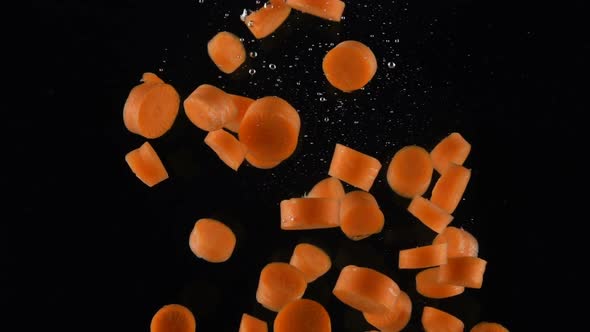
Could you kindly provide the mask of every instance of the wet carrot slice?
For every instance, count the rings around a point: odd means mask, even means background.
[[[220,130],[211,131],[207,134],[204,140],[205,144],[209,146],[218,156],[224,163],[236,172],[244,160],[247,152],[247,147],[234,136],[223,129],[218,129]]]
[[[315,184],[309,192],[306,197],[321,197],[330,198],[341,199],[345,196],[345,191],[343,186],[340,180],[334,177],[328,177]]]
[[[452,297],[464,293],[464,287],[455,285],[446,284],[438,282],[439,267],[431,267],[433,268],[428,268],[417,273],[415,279],[417,292],[423,296],[428,298],[439,299]]]
[[[307,283],[311,283],[329,271],[331,267],[331,260],[324,250],[314,245],[307,243],[299,243],[294,249],[289,263],[299,269],[304,275]]]
[[[217,33],[214,37],[210,39],[207,45],[208,55],[219,70],[227,74],[234,72],[237,69],[245,62],[246,56],[246,52],[243,44],[237,36],[232,33],[226,31],[222,31]]]
[[[472,234],[461,228],[458,228],[451,226],[445,228],[442,232],[435,237],[432,243],[434,244],[447,243],[447,258],[468,256],[477,257],[479,247],[477,239]]]
[[[126,154],[125,159],[132,172],[145,184],[150,187],[151,187],[167,179],[169,176],[160,158],[149,142],[145,142],[138,148],[131,151]]]
[[[180,98],[177,92],[173,86],[164,82],[156,75],[152,73],[144,73],[142,79],[142,83],[132,88],[126,100],[123,110],[123,118],[125,127],[131,132],[150,139],[158,138],[170,130],[178,114],[180,103]]]
[[[435,232],[438,233],[442,232],[452,221],[454,217],[427,199],[421,196],[414,196],[406,209],[426,226]]]
[[[224,128],[238,134],[240,124],[249,106],[254,102],[254,99],[247,97],[239,95],[232,94],[228,94],[233,101],[234,105],[237,109],[237,113],[236,116],[224,125]]]
[[[481,321],[473,326],[470,330],[470,332],[510,332],[507,328],[500,324],[495,322]]]
[[[319,303],[313,300],[307,299],[300,299],[292,302],[283,307],[278,313],[275,318],[273,326],[273,332],[301,332],[305,331],[310,332],[331,332],[331,321],[328,313],[324,307]]]
[[[357,241],[378,233],[382,231],[384,224],[384,216],[373,195],[364,191],[351,191],[345,195],[341,202],[340,209],[340,227],[344,234],[350,239]]]
[[[249,153],[247,153],[245,157],[249,164],[257,168],[262,169],[270,169],[275,167],[279,165],[282,161],[283,160],[260,160],[256,157]]]
[[[345,3],[339,0],[323,0],[319,1],[315,0],[286,0],[286,4],[292,8],[302,12],[308,14],[322,18],[331,21],[340,22],[345,8]]]
[[[364,44],[360,42],[352,40],[347,40],[338,44],[327,52],[323,59],[322,65],[323,73],[330,84],[336,88],[344,92],[352,92],[360,89],[366,86],[373,78],[377,70],[377,62],[374,54],[370,48]]]
[[[347,183],[362,190],[369,191],[373,184],[381,168],[381,162],[375,158],[356,150],[341,144],[337,143],[332,157],[329,169],[329,175]]]
[[[398,332],[404,329],[409,322],[412,310],[412,301],[406,292],[400,291],[397,301],[396,301],[392,310],[382,314],[368,313],[363,313],[364,318],[368,323],[384,332]]]
[[[395,153],[390,162],[387,172],[387,181],[392,190],[399,195],[406,198],[412,198],[415,196],[420,196],[424,194],[428,188],[431,182],[433,171],[433,166],[428,151],[419,146],[413,145],[409,145],[401,148]]]
[[[227,261],[231,256],[234,250],[236,243],[236,238],[233,232],[228,226],[217,220],[209,218],[202,218],[197,221],[194,226],[189,238],[189,246],[192,252],[198,257],[212,263],[219,263]]]
[[[450,164],[444,174],[442,174],[433,187],[432,193],[430,201],[449,213],[452,214],[460,202],[463,196],[471,176],[471,170],[460,165]]]
[[[451,314],[436,308],[429,306],[424,306],[421,318],[421,322],[425,332],[464,332],[464,323],[458,318]]]
[[[338,227],[340,224],[339,216],[340,210],[340,201],[332,198],[293,198],[281,201],[280,205],[281,219],[281,229],[286,230],[301,230],[318,229]]]
[[[415,269],[432,267],[447,263],[447,243],[441,243],[443,244],[428,245],[415,248],[399,250],[399,269]]]
[[[281,262],[273,262],[266,265],[262,270],[260,274],[259,281],[256,293],[256,300],[264,307],[272,311],[277,312],[286,305],[291,302],[301,298],[306,290],[307,284],[303,272],[289,264]]]
[[[291,12],[291,7],[287,6],[284,0],[271,0],[262,7],[246,16],[244,22],[255,38],[260,39],[264,38],[276,31],[285,21]]]
[[[160,308],[153,316],[150,325],[150,332],[195,332],[196,328],[196,323],[193,313],[186,307],[179,304],[169,304]]]
[[[183,102],[185,112],[190,121],[199,128],[206,131],[212,131],[220,129],[231,120],[235,119],[238,113],[237,109],[229,95],[222,90],[210,84],[202,84],[195,89]]]
[[[487,261],[477,257],[463,256],[465,257],[460,257],[448,258],[447,263],[439,266],[438,281],[442,283],[461,286],[468,288],[481,289],[487,264]]]
[[[239,331],[237,332],[268,332],[268,324],[264,321],[258,318],[245,313],[243,313],[240,324]]]
[[[471,144],[465,140],[465,139],[459,132],[453,132],[444,138],[431,150],[430,154],[434,168],[439,174],[443,174],[446,170],[449,164],[452,163],[459,165],[463,165],[471,150]]]

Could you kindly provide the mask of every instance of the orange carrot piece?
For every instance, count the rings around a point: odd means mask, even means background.
[[[178,304],[169,304],[160,308],[153,316],[150,325],[150,332],[195,332],[196,328],[196,322],[193,313],[185,306]]]
[[[347,183],[362,190],[369,191],[373,184],[381,168],[381,164],[379,160],[373,157],[351,148],[341,144],[337,143],[332,157],[329,169],[329,175]]]
[[[447,263],[447,246],[446,242],[441,244],[429,245],[408,249],[399,250],[399,269],[414,269],[425,268],[442,265]]]
[[[329,198],[342,199],[345,195],[345,191],[343,186],[340,180],[334,177],[328,177],[315,184],[309,192],[306,197],[320,197]]]
[[[481,289],[487,264],[487,261],[477,257],[463,256],[465,257],[460,257],[448,258],[447,263],[440,265],[438,276],[438,281],[442,283],[461,286],[468,288]]]
[[[429,153],[422,147],[414,145],[409,145],[401,148],[395,153],[390,162],[387,172],[387,181],[392,190],[399,195],[406,198],[411,198],[423,195],[427,190],[432,180],[433,168]]]
[[[281,219],[281,229],[286,230],[301,230],[320,229],[338,227],[340,224],[339,216],[340,210],[340,201],[332,198],[293,198],[281,201],[280,205]]]
[[[364,44],[360,42],[352,40],[347,40],[338,44],[327,52],[323,59],[322,65],[323,73],[330,84],[336,88],[344,92],[352,92],[360,89],[366,86],[373,78],[377,70],[377,61],[374,54],[370,48]]]
[[[464,323],[460,319],[449,313],[433,307],[429,306],[424,306],[421,318],[421,322],[425,332],[464,332]]]
[[[329,314],[325,308],[319,303],[313,300],[307,299],[300,299],[292,302],[283,307],[278,313],[275,318],[273,326],[273,332],[331,332],[331,322]]]
[[[289,263],[299,269],[304,275],[307,283],[311,283],[329,271],[332,265],[331,260],[324,250],[314,245],[307,243],[299,243],[294,249]]]
[[[452,226],[447,227],[435,237],[432,243],[434,244],[447,243],[447,258],[468,256],[477,257],[479,247],[477,239],[472,234],[461,228],[457,228]]]
[[[396,302],[395,302],[393,310],[387,312],[383,314],[367,313],[363,313],[364,318],[368,323],[384,332],[398,332],[404,329],[407,325],[411,317],[412,307],[412,301],[406,292],[401,291]]]
[[[283,262],[273,262],[266,265],[262,270],[260,274],[259,281],[256,293],[256,300],[264,307],[272,311],[278,312],[282,308],[289,303],[302,297],[307,287],[307,283],[303,272],[291,265]]]
[[[279,165],[282,161],[280,160],[260,160],[256,157],[249,153],[247,153],[245,157],[249,164],[257,168],[262,169],[270,169],[275,167]]]
[[[453,132],[444,138],[431,150],[430,154],[434,168],[439,174],[443,174],[446,170],[449,164],[452,163],[459,165],[463,165],[471,150],[471,144],[465,140],[465,139],[459,132]]]
[[[364,191],[357,190],[347,193],[341,201],[340,210],[340,226],[342,231],[349,239],[357,241],[378,233],[382,231],[384,224],[384,216],[373,195]]]
[[[126,154],[125,159],[132,172],[145,184],[150,187],[151,187],[169,178],[169,176],[160,158],[149,142],[145,142],[138,148],[131,151]]]
[[[440,176],[433,188],[430,200],[432,202],[450,214],[453,213],[461,200],[471,177],[471,170],[460,165],[452,164],[451,162],[447,168],[446,172]]]
[[[322,18],[331,21],[340,22],[345,8],[345,3],[339,0],[320,0],[322,1],[314,0],[286,0],[286,4],[292,8],[302,12],[308,14]]]
[[[271,0],[262,7],[246,16],[244,22],[256,39],[261,39],[267,37],[278,29],[286,20],[291,12],[291,8],[286,4],[284,0]]]
[[[222,90],[210,84],[202,84],[195,89],[183,102],[185,112],[190,121],[199,128],[206,131],[212,131],[220,129],[230,121],[236,118],[238,111],[232,100],[228,94]]]
[[[125,127],[131,132],[142,136],[149,139],[152,139],[160,137],[170,130],[178,114],[180,103],[180,99],[179,95],[173,86],[162,81],[159,77],[152,73],[144,73],[142,79],[142,83],[132,88],[126,100],[123,110],[123,118]]]
[[[442,232],[452,221],[454,217],[427,199],[421,196],[414,196],[407,208],[408,211],[426,226],[435,232],[438,233]]]
[[[236,238],[232,230],[223,223],[217,220],[209,218],[202,218],[197,221],[194,226],[189,238],[189,246],[192,252],[198,257],[212,263],[219,263],[227,261],[231,256],[234,250],[236,243]]]
[[[351,307],[362,312],[371,313],[384,313],[395,309],[395,304],[400,293],[400,289],[396,282],[386,275],[374,269],[352,265],[348,265],[342,269],[337,280],[332,292],[341,301]]]
[[[237,109],[237,113],[236,116],[224,125],[224,128],[233,132],[238,133],[241,122],[248,108],[254,101],[254,99],[247,97],[239,95],[232,94],[228,94],[234,103],[234,105]]]
[[[208,54],[210,58],[220,71],[229,74],[233,72],[241,66],[246,61],[246,52],[242,41],[234,34],[226,31],[222,31],[217,33],[214,37],[209,40],[207,47]]]
[[[268,326],[267,322],[243,312],[240,325],[238,332],[268,332]]]
[[[423,296],[428,298],[439,299],[452,297],[464,293],[464,287],[455,285],[446,284],[438,282],[439,267],[431,267],[433,268],[428,268],[417,273],[415,279],[417,292]]]
[[[474,325],[470,330],[470,332],[510,332],[507,328],[500,324],[496,322],[481,321]]]
[[[219,130],[211,131],[207,134],[204,140],[205,144],[209,146],[218,156],[224,163],[236,172],[244,160],[247,152],[247,147],[234,136],[228,132],[220,128]]]

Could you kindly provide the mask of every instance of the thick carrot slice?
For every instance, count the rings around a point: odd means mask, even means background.
[[[291,7],[286,4],[284,0],[271,0],[262,7],[246,16],[244,22],[255,38],[260,39],[264,38],[271,34],[275,31],[282,25],[289,15],[291,11]]]
[[[132,88],[126,100],[123,110],[123,118],[126,128],[131,132],[150,139],[158,138],[170,130],[178,114],[180,103],[180,99],[179,95],[173,86],[162,81],[159,77],[152,73],[144,73],[142,79],[142,83]]]
[[[248,108],[254,101],[254,99],[248,97],[232,94],[228,94],[233,101],[234,105],[237,109],[237,113],[236,116],[224,125],[224,128],[233,132],[238,133],[241,122]]]
[[[351,148],[341,144],[337,143],[332,157],[329,169],[329,175],[347,183],[362,190],[369,191],[373,184],[381,168],[381,164],[379,160],[373,157]]]
[[[353,92],[366,86],[373,78],[377,70],[377,61],[374,54],[370,48],[364,44],[360,42],[352,40],[348,40],[340,43],[326,53],[322,63],[323,72],[330,84],[336,88],[344,92]]]
[[[470,332],[510,332],[507,328],[500,324],[495,322],[481,321],[473,326],[470,330]]]
[[[455,285],[446,284],[438,282],[439,267],[433,267],[421,271],[417,273],[415,279],[417,292],[423,296],[428,298],[439,299],[452,297],[464,293],[464,287]]]
[[[145,142],[138,148],[131,151],[126,154],[125,159],[128,165],[132,171],[142,182],[151,187],[167,179],[169,176],[160,158],[149,142]]]
[[[197,221],[194,226],[189,238],[189,246],[192,252],[198,257],[212,263],[219,263],[227,261],[231,256],[234,250],[236,243],[236,238],[233,232],[228,226],[217,220],[209,218],[202,218]]]
[[[414,196],[407,208],[408,211],[430,229],[437,233],[441,233],[452,221],[454,217],[427,199],[421,196]]]
[[[406,198],[411,198],[423,195],[427,190],[432,180],[433,166],[428,151],[419,146],[413,145],[408,145],[398,150],[391,159],[387,172],[387,181],[393,191],[399,195]]]
[[[247,153],[245,157],[249,164],[257,168],[262,169],[270,169],[275,167],[279,165],[282,161],[280,160],[260,160],[256,157],[249,153]]]
[[[345,3],[339,0],[286,0],[286,4],[292,8],[307,14],[313,15],[331,21],[340,22],[345,8]]]
[[[282,308],[289,303],[302,297],[307,287],[307,283],[304,274],[297,268],[289,264],[281,262],[273,262],[266,265],[262,270],[260,274],[259,281],[256,293],[256,300],[264,307],[272,311],[278,312]]]
[[[487,261],[477,257],[464,256],[466,257],[460,257],[448,258],[447,263],[440,265],[438,276],[438,281],[442,283],[461,286],[468,288],[472,288],[481,289],[487,264]]]
[[[399,269],[414,269],[425,268],[442,265],[447,263],[447,244],[445,243],[439,244],[429,245],[408,249],[399,250]]]
[[[329,271],[331,267],[331,260],[324,250],[314,245],[307,243],[300,243],[295,247],[290,260],[290,264],[296,267],[303,273],[307,283],[311,283]]]
[[[152,318],[150,326],[150,332],[195,332],[196,328],[196,322],[193,313],[185,306],[178,304],[169,304],[162,307],[156,312]]]
[[[281,201],[280,205],[281,219],[281,229],[286,230],[301,230],[318,229],[338,227],[340,224],[339,213],[340,215],[340,200],[332,198],[293,198]]]
[[[409,322],[412,310],[412,301],[406,292],[401,291],[396,302],[395,302],[393,310],[381,314],[369,313],[362,313],[368,323],[384,332],[398,332],[404,329]]]
[[[373,195],[364,191],[357,190],[347,193],[341,201],[340,212],[340,227],[344,234],[350,239],[357,241],[378,233],[382,231],[384,224],[384,216]]]
[[[447,258],[468,256],[477,257],[479,247],[477,239],[472,234],[461,228],[458,228],[451,226],[445,228],[442,232],[435,237],[432,243],[434,244],[447,243]]]
[[[211,131],[205,137],[204,141],[218,156],[223,162],[236,172],[244,160],[247,152],[247,147],[234,136],[228,132],[220,128],[219,130]]]
[[[332,292],[341,301],[351,307],[362,312],[371,313],[384,313],[395,309],[395,303],[400,293],[400,289],[396,282],[386,275],[374,269],[352,265],[348,265],[342,269],[337,280]]]
[[[421,322],[425,332],[464,332],[464,323],[460,319],[449,313],[433,307],[429,306],[424,306],[421,318]]]
[[[433,188],[430,200],[432,202],[450,214],[453,213],[461,200],[471,177],[471,170],[464,167],[464,166],[453,164],[449,164],[445,173],[440,176]]]
[[[452,163],[459,165],[463,165],[471,150],[471,144],[465,140],[465,139],[459,132],[453,132],[443,139],[431,150],[430,154],[434,168],[439,174],[443,174],[446,170],[449,164]]]
[[[275,318],[273,326],[273,332],[331,332],[331,321],[327,310],[319,303],[313,300],[307,299],[300,299],[292,302],[283,307],[278,313]]]
[[[235,119],[238,113],[237,109],[233,102],[231,97],[224,91],[212,85],[206,84],[202,84],[195,89],[183,102],[185,112],[190,121],[199,128],[206,131],[212,131],[220,129],[231,120]]]
[[[232,33],[226,31],[222,31],[217,33],[214,37],[210,39],[207,45],[208,54],[211,59],[218,69],[227,74],[230,74],[240,67],[246,61],[246,52],[243,44],[237,36]]]
[[[268,332],[268,326],[267,322],[243,312],[240,325],[238,332]]]
[[[345,195],[345,191],[343,186],[340,180],[334,177],[327,177],[314,185],[307,195],[307,197],[322,197],[329,198],[342,199]]]

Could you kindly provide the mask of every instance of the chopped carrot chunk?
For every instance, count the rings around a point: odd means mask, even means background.
[[[443,174],[446,170],[449,164],[452,163],[459,165],[463,165],[471,150],[471,144],[465,140],[465,139],[459,132],[453,132],[443,139],[431,150],[430,154],[434,168],[439,174]]]
[[[433,188],[430,201],[449,213],[452,214],[460,203],[470,179],[471,175],[471,170],[460,165],[450,164],[447,168],[446,172],[440,176]]]
[[[260,274],[259,281],[256,293],[256,300],[264,307],[272,311],[278,312],[282,308],[289,303],[302,297],[307,287],[307,283],[304,274],[298,269],[292,265],[281,262],[273,262],[266,265],[262,270]]]
[[[399,195],[406,198],[412,198],[415,196],[420,196],[424,194],[430,185],[433,172],[433,166],[428,151],[421,147],[414,145],[410,145],[401,148],[395,153],[390,162],[387,172],[387,181],[392,190]]]
[[[426,268],[436,266],[447,263],[447,246],[446,242],[441,244],[429,245],[408,249],[399,250],[399,269],[411,269]]]
[[[455,285],[447,284],[439,282],[439,267],[432,267],[423,270],[416,274],[415,280],[416,282],[416,289],[418,293],[427,298],[439,299],[452,297],[464,293],[464,287]]]
[[[150,187],[152,187],[168,178],[169,176],[160,158],[149,142],[145,142],[138,148],[133,150],[126,154],[125,159],[128,165],[132,171],[142,182]]]
[[[381,162],[375,158],[346,146],[341,144],[336,144],[329,169],[329,175],[347,183],[362,190],[369,191],[373,184],[381,168]]]
[[[208,55],[217,67],[218,69],[227,74],[230,74],[240,67],[246,61],[246,52],[242,41],[235,34],[225,31],[220,31],[207,44]]]
[[[366,86],[373,78],[377,70],[377,61],[375,56],[371,49],[363,43],[352,40],[348,40],[340,43],[328,51],[324,57],[322,64],[322,69],[326,78],[330,84],[341,91],[349,93],[360,89]]]
[[[454,217],[427,199],[421,196],[414,196],[407,208],[408,211],[426,226],[435,232],[438,233],[442,232],[452,221]]]
[[[293,198],[281,201],[280,205],[281,219],[281,229],[286,230],[302,230],[317,229],[339,227],[340,223],[339,215],[340,211],[340,200],[331,198]]]
[[[234,136],[228,132],[222,129],[219,129],[208,133],[205,138],[204,141],[218,156],[224,163],[236,172],[244,160],[247,152],[247,147]]]

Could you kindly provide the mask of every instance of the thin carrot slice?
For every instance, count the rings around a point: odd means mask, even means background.
[[[463,196],[471,176],[471,170],[460,165],[452,164],[451,162],[447,168],[446,172],[440,176],[433,188],[430,200],[432,202],[450,214],[454,212]]]
[[[401,148],[395,153],[390,162],[387,172],[387,181],[392,190],[399,195],[406,198],[411,198],[423,195],[426,191],[431,183],[433,171],[433,166],[428,151],[419,146],[413,145],[409,145]]]
[[[323,73],[330,84],[336,88],[344,92],[352,92],[360,89],[366,86],[373,78],[377,70],[377,61],[375,56],[371,49],[363,43],[352,40],[348,40],[340,43],[328,51],[324,57],[322,64]]]
[[[228,132],[220,128],[219,130],[211,131],[207,134],[204,140],[205,144],[209,146],[218,156],[224,163],[236,172],[244,160],[247,152],[247,147],[234,136]]]
[[[331,260],[324,250],[314,245],[307,243],[299,243],[294,249],[289,263],[299,269],[304,275],[307,283],[311,283],[329,271],[331,267]]]
[[[470,332],[510,332],[507,328],[500,324],[496,322],[481,321],[474,325],[470,330]]]
[[[239,331],[237,332],[268,332],[268,326],[267,322],[243,312],[240,324]]]
[[[189,246],[192,252],[198,257],[212,263],[219,263],[227,261],[231,256],[234,250],[236,243],[236,238],[232,230],[223,223],[217,220],[209,218],[202,218],[197,221],[194,226],[189,238]]]
[[[440,265],[438,276],[438,281],[442,283],[461,286],[468,288],[481,289],[487,264],[487,261],[477,257],[463,256],[465,257],[460,257],[448,258],[447,263]]]
[[[439,174],[444,174],[449,164],[452,163],[459,165],[463,165],[471,150],[471,145],[459,132],[453,132],[444,138],[431,150],[430,154],[434,168]]]
[[[379,160],[371,156],[341,144],[337,143],[332,157],[329,169],[329,175],[347,183],[362,190],[369,191],[373,184],[381,168],[381,164]]]
[[[262,7],[246,16],[244,22],[256,39],[261,39],[267,37],[278,29],[285,21],[291,12],[291,8],[286,4],[284,0],[271,0]]]
[[[266,265],[262,270],[260,274],[259,281],[256,293],[256,300],[264,307],[272,311],[278,312],[282,308],[289,303],[302,297],[307,287],[307,283],[304,274],[297,268],[289,264],[281,262],[273,262]]]
[[[432,243],[434,244],[447,243],[447,258],[468,256],[477,257],[479,247],[477,239],[472,234],[461,228],[457,228],[452,226],[447,227],[435,237]]]
[[[452,221],[454,217],[427,199],[421,196],[414,196],[407,208],[408,211],[430,229],[437,233],[441,233]]]
[[[378,233],[382,231],[384,224],[384,216],[373,195],[364,191],[357,190],[347,193],[341,201],[340,212],[340,227],[344,234],[350,239],[357,241]]]
[[[428,298],[439,299],[452,297],[464,293],[464,287],[455,285],[446,284],[438,282],[439,267],[431,267],[433,268],[428,268],[417,273],[415,279],[417,292],[423,296]]]
[[[212,131],[220,129],[230,121],[236,118],[238,111],[229,95],[224,91],[210,84],[202,84],[195,89],[183,102],[186,115],[193,124],[199,128],[206,131]]]
[[[151,187],[169,178],[169,176],[160,158],[149,142],[145,142],[138,148],[131,151],[126,154],[125,159],[132,172],[145,184]]]
[[[394,309],[383,314],[367,313],[363,313],[364,318],[368,323],[384,332],[398,332],[404,329],[409,322],[412,310],[412,301],[406,292],[400,291],[398,298],[394,305]]]
[[[314,0],[286,0],[286,4],[296,10],[331,21],[340,22],[345,8],[345,3],[339,0],[324,0],[320,1]]]
[[[342,269],[337,280],[332,292],[341,301],[351,307],[362,312],[371,313],[384,313],[395,309],[395,303],[400,293],[400,289],[396,282],[386,275],[374,269],[352,265],[348,265]]]
[[[293,198],[281,201],[280,205],[281,219],[281,229],[286,230],[301,230],[320,229],[338,227],[340,224],[339,216],[340,210],[340,200],[331,198]]]
[[[319,303],[313,300],[307,299],[300,299],[292,302],[283,307],[278,313],[275,318],[273,326],[273,332],[301,332],[305,331],[312,332],[331,332],[331,322],[329,314],[325,308]]]
[[[179,95],[173,86],[164,82],[156,75],[152,73],[144,73],[142,79],[142,83],[132,88],[126,100],[123,110],[123,116],[124,124],[129,131],[147,138],[152,139],[160,137],[170,130],[178,114],[180,103],[180,99]]]
[[[446,242],[441,244],[429,245],[408,249],[404,249],[399,251],[399,269],[415,269],[432,267],[447,263],[447,246]]]
[[[241,122],[248,108],[254,101],[254,99],[247,97],[239,95],[232,94],[228,94],[232,100],[234,104],[237,109],[237,113],[236,116],[224,125],[224,128],[233,132],[238,133]]]
[[[280,160],[260,160],[256,157],[251,154],[252,153],[247,153],[245,157],[249,164],[257,168],[262,169],[270,169],[275,167],[279,165],[282,161]]]
[[[169,304],[160,308],[153,316],[150,325],[150,332],[195,332],[196,328],[196,322],[193,313],[185,306],[178,304]]]
[[[246,56],[246,52],[242,41],[234,34],[226,31],[222,31],[217,33],[214,37],[210,39],[207,45],[208,55],[219,70],[227,74],[234,72],[237,69],[245,62]]]
[[[330,198],[341,199],[345,196],[345,191],[343,186],[340,180],[334,177],[327,177],[314,185],[307,195],[307,197],[321,197]]]
[[[421,318],[421,322],[425,332],[464,332],[464,325],[463,321],[453,315],[449,313],[433,307],[429,306],[424,306]]]

